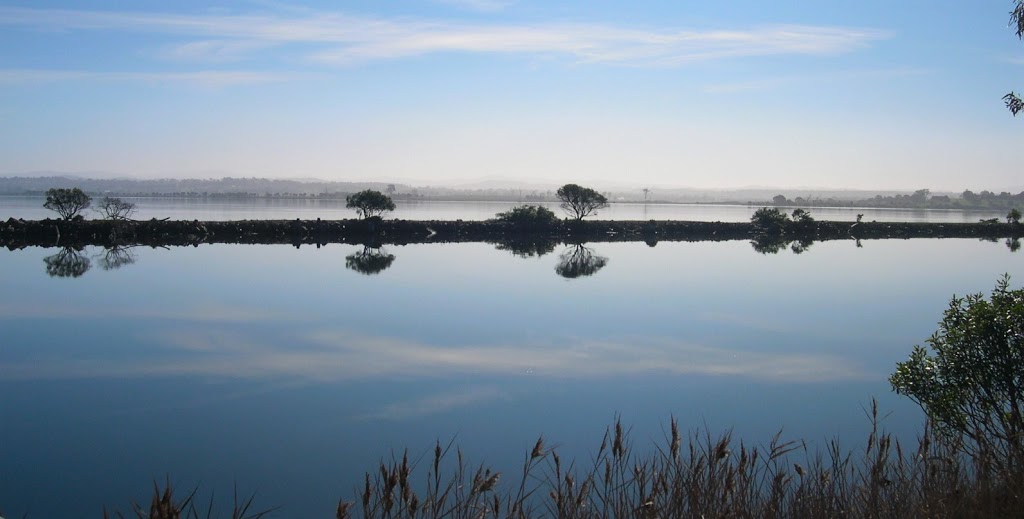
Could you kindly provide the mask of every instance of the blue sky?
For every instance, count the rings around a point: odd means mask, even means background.
[[[52,172],[152,178],[241,176],[396,181],[424,184],[498,178],[558,184],[570,181],[610,185],[716,187],[760,186],[958,190],[1023,190],[1019,152],[1024,134],[1024,117],[1012,118],[999,99],[1009,90],[1024,91],[1024,45],[1007,26],[1011,0],[903,1],[587,1],[477,0],[250,2],[60,1],[0,2],[0,175]]]

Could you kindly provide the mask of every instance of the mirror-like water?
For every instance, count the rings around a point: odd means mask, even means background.
[[[227,497],[236,481],[241,491],[256,491],[259,504],[284,506],[285,517],[330,517],[339,496],[348,498],[377,460],[408,446],[416,457],[441,440],[456,438],[470,460],[514,470],[539,434],[562,446],[563,458],[584,457],[598,446],[604,428],[617,413],[633,428],[638,449],[661,437],[671,414],[686,428],[734,429],[736,436],[761,443],[780,428],[817,446],[835,436],[854,447],[869,429],[862,407],[877,396],[892,431],[912,437],[922,418],[914,404],[890,393],[887,377],[895,364],[932,333],[951,295],[990,290],[1002,272],[1024,280],[1021,255],[1000,244],[967,239],[816,243],[804,253],[757,254],[748,242],[558,245],[551,253],[522,257],[488,244],[415,245],[374,249],[345,245],[315,247],[210,245],[191,248],[75,251],[37,248],[0,252],[0,503],[7,517],[99,516],[102,504],[124,508],[166,473],[183,489],[199,484]]]
[[[342,219],[355,217],[354,211],[345,207],[345,200],[243,199],[183,199],[161,198],[126,198],[137,205],[136,219],[165,218],[184,220],[305,219]],[[599,210],[596,218],[614,220],[671,220],[735,222],[748,220],[757,207],[728,205],[613,203],[608,208]],[[960,222],[973,223],[983,218],[1005,218],[1006,211],[972,211],[846,208],[810,208],[814,217],[821,220],[855,221],[858,214],[863,214],[864,221],[919,222]],[[515,202],[415,202],[396,200],[397,209],[388,217],[411,220],[486,220],[521,203]],[[57,214],[42,207],[44,199],[39,197],[0,197],[0,221],[10,217],[29,219],[55,218]],[[542,203],[547,207],[559,215],[565,214],[556,203]],[[86,210],[85,217],[96,217],[94,211]]]

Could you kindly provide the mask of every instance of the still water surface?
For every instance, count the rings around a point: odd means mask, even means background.
[[[89,247],[75,261],[58,262],[59,250],[36,248],[0,252],[0,509],[6,517],[98,517],[103,504],[124,509],[132,499],[143,500],[153,478],[169,477],[183,489],[197,485],[227,497],[236,482],[241,492],[257,492],[257,503],[284,507],[280,517],[330,517],[339,497],[350,498],[364,471],[404,447],[417,457],[439,440],[456,439],[472,462],[486,462],[503,471],[514,470],[539,434],[562,446],[562,457],[583,459],[599,445],[603,430],[617,414],[632,427],[637,450],[662,437],[671,415],[687,429],[734,430],[735,436],[759,443],[781,428],[817,448],[836,435],[851,447],[862,441],[869,426],[861,409],[877,396],[892,431],[912,440],[922,418],[913,404],[891,393],[886,379],[895,364],[932,333],[951,295],[990,290],[1002,272],[1024,281],[1024,257],[1000,244],[969,239],[816,243],[805,253],[756,254],[747,243],[588,243],[588,266],[571,279],[562,276],[575,248],[562,246],[543,256],[522,258],[484,243],[412,245],[368,252],[357,246],[204,245],[197,248],[133,249],[120,258]]]
[[[137,205],[136,219],[164,218],[205,221],[259,219],[342,219],[355,217],[354,211],[345,207],[345,200],[220,199],[125,198]],[[672,220],[737,222],[748,221],[757,207],[729,205],[615,203],[597,213],[596,218],[612,220]],[[864,221],[916,222],[957,222],[974,223],[983,218],[1004,218],[1006,211],[964,211],[905,209],[826,208],[810,208],[816,219],[840,221],[855,221],[858,214],[863,214]],[[388,217],[411,220],[486,220],[521,203],[515,202],[413,202],[397,200],[397,209]],[[0,197],[0,221],[9,218],[40,219],[56,217],[56,213],[42,208],[44,199],[37,197]],[[565,214],[556,203],[542,203],[547,207],[559,215]],[[89,218],[97,217],[94,211],[88,209],[84,215]]]

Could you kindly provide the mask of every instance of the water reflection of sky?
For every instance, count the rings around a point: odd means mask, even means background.
[[[758,255],[745,243],[601,243],[588,245],[608,263],[595,274],[566,280],[555,273],[560,252],[524,259],[486,244],[388,246],[395,261],[372,277],[345,268],[346,258],[361,247],[217,246],[136,250],[136,262],[111,271],[95,268],[76,278],[50,278],[43,260],[55,250],[34,249],[0,253],[0,417],[0,503],[9,515],[62,516],[61,502],[122,504],[144,491],[151,479],[170,472],[180,483],[258,489],[267,504],[283,504],[291,515],[327,514],[338,497],[347,496],[361,474],[394,448],[426,449],[437,438],[457,437],[469,455],[497,464],[514,464],[540,432],[580,457],[598,443],[603,428],[617,412],[636,428],[638,445],[658,436],[671,414],[688,427],[735,428],[737,435],[759,440],[783,426],[789,434],[817,441],[838,434],[854,442],[867,428],[860,406],[879,396],[891,428],[911,435],[921,418],[912,404],[889,393],[886,377],[896,361],[933,332],[950,295],[989,290],[1003,271],[1024,280],[1019,257],[1002,245],[971,240],[914,240],[818,243],[805,254]],[[101,250],[89,248],[81,253],[96,258]]]

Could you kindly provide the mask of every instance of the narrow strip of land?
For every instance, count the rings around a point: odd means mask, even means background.
[[[271,244],[316,244],[339,243],[410,244],[414,243],[552,241],[571,243],[627,241],[709,241],[750,240],[768,236],[807,241],[931,238],[970,238],[985,239],[1020,238],[1024,233],[1024,225],[1013,223],[836,222],[832,221],[792,222],[769,230],[752,223],[738,222],[654,221],[562,221],[552,225],[536,226],[521,226],[492,221],[422,221],[400,220],[278,220],[200,221],[152,220],[144,221],[82,220],[21,220],[12,218],[0,223],[0,245],[12,250],[32,246],[105,246],[128,245],[165,246],[224,243]]]

